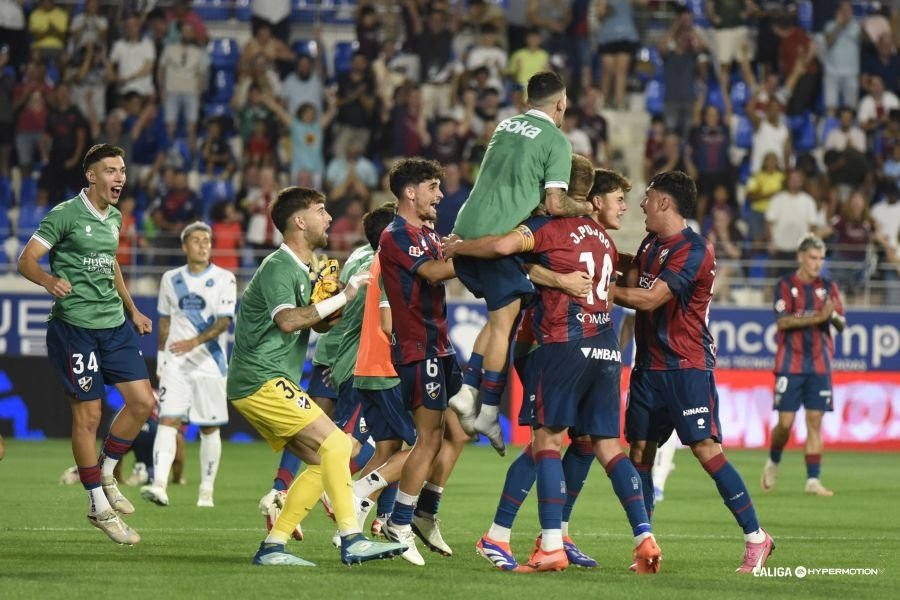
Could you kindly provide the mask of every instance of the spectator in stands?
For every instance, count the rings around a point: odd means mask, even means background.
[[[12,145],[15,138],[15,116],[13,108],[13,96],[16,80],[15,69],[8,65],[11,54],[8,44],[1,44],[0,49],[0,178],[10,178],[10,161]]]
[[[211,212],[212,228],[212,261],[218,266],[236,273],[240,266],[240,252],[244,240],[242,215],[237,211],[233,201],[223,201],[214,205]]]
[[[264,118],[260,118],[253,122],[252,132],[244,147],[244,157],[247,163],[262,167],[268,166],[275,167],[277,166],[275,158],[275,144],[271,134],[271,129],[269,121]]]
[[[654,165],[659,161],[662,156],[667,132],[665,124],[665,118],[661,115],[654,115],[651,119],[648,135],[645,145],[644,156],[644,177],[648,182],[655,172]]]
[[[528,21],[531,26],[540,30],[542,39],[542,47],[549,53],[551,64],[561,71],[567,68],[567,58],[566,53],[569,47],[565,33],[572,19],[571,0],[531,0],[528,9]]]
[[[822,68],[816,57],[816,44],[804,28],[795,22],[778,29],[780,38],[778,54],[780,72],[787,80],[781,94],[786,104],[786,115],[802,115],[805,111],[814,110],[819,98]]]
[[[796,7],[793,2],[776,0],[774,1],[759,2],[750,6],[752,16],[757,19],[756,59],[763,71],[763,78],[779,71],[779,52],[780,36],[795,23]]]
[[[506,21],[507,43],[507,50],[511,54],[526,45],[526,35],[531,26],[528,19],[528,9],[530,4],[530,0],[507,0]]]
[[[118,108],[109,112],[103,124],[102,136],[103,141],[119,147],[124,150],[126,156],[131,157],[132,153],[132,139],[130,133],[125,130],[125,120],[127,116],[127,112],[122,108]],[[126,179],[126,190],[130,190],[136,183],[136,177],[132,180]]]
[[[213,118],[207,122],[206,135],[201,148],[201,153],[206,175],[210,177],[216,176],[226,180],[231,179],[236,169],[235,161],[229,144],[224,134],[221,119]]]
[[[887,122],[884,129],[875,131],[873,138],[874,153],[877,164],[881,165],[892,152],[892,148],[896,145],[900,145],[900,108],[889,111]]]
[[[159,62],[166,45],[169,43],[169,24],[166,19],[166,14],[160,7],[155,7],[148,12],[145,18],[145,22],[147,27],[147,38],[152,42],[155,52],[152,72],[154,88],[158,87],[157,75]]]
[[[251,72],[242,72],[237,83],[231,102],[231,108],[236,112],[240,111],[244,106],[251,102],[251,87],[257,88],[260,93],[272,95],[276,97],[281,96],[281,81],[271,64],[265,56],[259,54],[254,60]]]
[[[887,291],[884,301],[885,306],[900,306],[900,188],[895,184],[882,184],[882,201],[872,207],[871,214],[877,234],[883,239],[883,248],[882,257],[879,263],[879,273],[884,281]]]
[[[506,22],[502,6],[494,2],[489,2],[485,0],[470,0],[466,2],[457,2],[453,18],[455,22],[454,50],[458,56],[463,56],[469,47],[474,44],[479,33],[484,25],[492,25],[498,33],[507,31]],[[507,36],[503,35],[498,41],[504,49],[508,48]],[[528,0],[523,0],[526,13]]]
[[[359,0],[356,12],[355,25],[356,40],[358,43],[358,50],[366,56],[370,63],[376,59],[381,51],[382,24],[372,0]]]
[[[466,52],[464,63],[465,67],[469,72],[481,67],[487,68],[488,74],[488,80],[487,85],[492,86],[498,89],[503,89],[503,77],[507,69],[507,53],[498,45],[498,32],[493,24],[488,23],[482,26],[475,45]]]
[[[279,186],[275,169],[271,167],[259,168],[259,187],[248,192],[245,201],[245,211],[249,214],[245,239],[247,243],[254,251],[255,260],[259,263],[280,245],[283,240],[281,233],[275,228],[270,216],[270,206],[277,196]]]
[[[525,35],[525,46],[515,51],[509,59],[507,71],[516,83],[523,89],[527,87],[528,81],[535,73],[550,70],[550,56],[545,49],[541,47],[541,38],[540,31],[535,28],[530,28]]]
[[[592,147],[590,139],[587,133],[580,126],[580,120],[581,116],[580,111],[576,108],[570,108],[565,112],[561,129],[571,144],[573,153],[590,158],[592,155]]]
[[[383,42],[381,52],[371,66],[375,79],[377,92],[382,111],[388,113],[392,106],[394,93],[397,88],[409,81],[413,81],[418,75],[417,57],[401,53],[402,44],[393,38]]]
[[[761,82],[757,80],[751,62],[749,47],[745,45],[741,50],[739,56],[739,63],[742,76],[750,92],[750,99],[745,106],[746,114],[754,113],[760,118],[764,118],[771,99],[783,99],[779,93],[780,81],[777,70],[769,70]]]
[[[181,34],[180,41],[165,47],[158,68],[159,94],[163,101],[166,127],[169,138],[174,139],[179,118],[184,117],[189,148],[196,148],[196,125],[200,109],[201,94],[205,90],[209,65],[209,59],[205,48],[198,47],[192,25],[186,21],[181,24]]]
[[[30,12],[28,29],[32,37],[31,51],[37,51],[42,61],[58,61],[61,57],[65,48],[65,43],[69,25],[69,14],[64,8],[57,6],[53,0],[41,0],[39,4]]]
[[[677,170],[685,172],[693,179],[697,180],[697,170],[690,156],[690,152],[686,150],[679,135],[674,132],[668,132],[665,137],[660,155],[653,164],[651,169],[653,175],[665,171],[670,171]],[[696,215],[683,215],[687,218],[696,218]]]
[[[571,0],[571,17],[565,32],[567,47],[566,51],[569,57],[569,69],[573,79],[569,84],[570,94],[574,97],[580,99],[585,89],[593,85],[594,45],[594,7],[597,0]]]
[[[489,122],[494,125],[500,121],[498,117],[501,104],[500,95],[500,91],[494,88],[488,88],[476,104],[472,113],[471,126],[472,132],[476,135],[482,134],[488,127]]]
[[[444,166],[461,163],[466,140],[469,134],[469,117],[459,121],[447,117],[439,119],[435,127],[435,132],[430,144],[425,150],[424,157],[435,160]]]
[[[879,76],[871,76],[869,82],[869,95],[865,96],[859,103],[858,118],[861,127],[868,132],[871,133],[886,126],[892,110],[900,109],[900,100],[895,92],[890,90],[885,90],[884,83]]]
[[[870,244],[875,241],[875,225],[869,214],[866,198],[860,191],[854,191],[838,215],[832,219],[831,226],[833,233],[833,261],[832,272],[839,285],[848,295],[852,295],[864,285],[869,271],[868,255]]]
[[[420,67],[418,80],[422,89],[425,117],[429,120],[442,116],[449,116],[452,112],[453,97],[452,90],[456,87],[457,73],[457,65],[453,55],[453,44],[454,32],[446,12],[442,8],[436,7],[425,16],[424,26],[417,10],[410,10],[411,22],[413,29],[411,35],[412,45],[419,58]]]
[[[0,41],[0,45],[9,45],[9,64],[17,69],[28,61],[30,54],[30,41],[26,29],[25,13],[19,0],[0,0]]]
[[[444,163],[444,175],[441,185],[443,197],[437,208],[437,219],[435,230],[443,238],[450,234],[454,226],[457,215],[462,205],[468,197],[472,189],[462,178],[462,169],[458,163]]]
[[[90,134],[93,139],[99,135],[106,117],[106,86],[105,75],[107,68],[107,61],[105,49],[100,43],[89,43],[79,47],[69,68],[67,78],[72,84],[72,96],[75,104],[86,118],[90,126]]]
[[[344,253],[349,253],[359,242],[365,238],[365,232],[363,226],[362,218],[365,213],[365,204],[363,200],[358,198],[353,198],[347,203],[343,213],[340,217],[336,218],[329,228],[329,248],[333,251]]]
[[[880,180],[884,183],[900,189],[900,145],[893,145],[891,155],[885,160],[880,172]]]
[[[696,100],[696,85],[699,67],[699,56],[705,49],[702,40],[678,17],[659,41],[659,51],[662,57],[664,68],[663,72],[665,89],[664,110],[667,128],[683,137],[687,137],[691,124]]]
[[[116,41],[111,49],[107,80],[116,86],[116,91],[120,96],[124,96],[130,92],[136,93],[143,97],[147,98],[155,94],[155,90],[153,78],[153,67],[156,55],[156,50],[153,42],[149,39],[141,36],[141,21],[135,16],[130,16],[125,21],[125,37]]]
[[[154,243],[159,259],[158,266],[181,264],[182,259],[180,234],[186,225],[198,219],[200,215],[200,203],[196,194],[188,185],[187,173],[183,170],[175,170],[171,188],[167,190],[164,196],[157,198],[148,209],[157,231]]]
[[[772,197],[765,215],[769,258],[782,264],[773,265],[773,273],[779,275],[790,271],[796,267],[796,242],[809,232],[814,232],[818,222],[816,201],[803,189],[805,177],[802,171],[793,170],[788,174],[786,188]]]
[[[345,154],[336,156],[328,163],[325,173],[325,188],[328,193],[329,201],[337,201],[350,196],[356,196],[368,198],[370,190],[378,186],[378,176],[374,164],[362,154],[365,148],[361,140],[353,139],[346,144]]]
[[[791,164],[792,146],[791,136],[782,116],[782,106],[777,99],[771,99],[767,108],[765,118],[760,118],[755,112],[747,114],[753,124],[754,130],[751,153],[751,173],[759,171],[762,166],[763,157],[770,152],[774,152],[778,158],[779,168],[785,169]],[[796,243],[792,247],[796,247]]]
[[[749,44],[749,30],[747,26],[752,0],[721,0],[715,1],[706,0],[705,5],[705,11],[714,28],[714,47],[716,58],[719,64],[719,77],[722,87],[724,96],[728,98],[729,84],[730,80],[728,76],[732,63],[739,61],[741,49]]]
[[[18,160],[23,176],[30,176],[35,155],[40,149],[40,145],[45,131],[49,109],[43,91],[38,87],[29,86],[17,91],[15,104],[21,106],[17,113],[15,132],[15,141]]]
[[[276,72],[285,75],[290,72],[294,65],[295,57],[290,48],[280,39],[272,35],[270,27],[264,23],[260,23],[252,37],[247,41],[242,50],[239,63],[239,69],[245,73],[256,68],[256,59],[263,56],[268,64],[275,65]]]
[[[848,0],[843,0],[835,13],[835,19],[825,26],[825,36],[826,48],[824,54],[824,90],[825,106],[829,115],[833,116],[839,105],[856,105],[858,101],[860,66],[861,29],[859,23],[854,19],[852,3]]]
[[[273,36],[287,44],[290,39],[290,22],[291,0],[251,0],[251,30],[254,37],[261,25],[267,25],[270,29]]]
[[[481,163],[487,150],[489,143],[498,123],[496,120],[480,121],[481,132],[477,132],[473,126],[473,134],[470,138],[463,153],[464,161],[462,165],[464,180],[469,184],[473,185],[478,175]]]
[[[90,45],[95,45],[103,48],[107,47],[108,22],[107,17],[100,12],[101,5],[100,0],[87,0],[84,4],[84,11],[77,14],[72,18],[69,33],[69,45],[71,53]]]
[[[119,244],[116,259],[123,272],[126,277],[130,267],[137,264],[137,250],[146,248],[147,244],[141,235],[136,220],[135,213],[136,201],[134,196],[130,194],[123,197],[117,205],[122,217],[122,224],[119,230]]]
[[[714,288],[714,300],[730,300],[730,289],[731,279],[741,272],[739,261],[745,256],[745,239],[737,221],[734,217],[734,212],[728,204],[728,193],[724,186],[718,186],[713,194],[718,199],[710,212],[709,219],[710,223],[709,228],[705,235],[714,248],[716,259],[716,284]]]
[[[71,101],[71,90],[68,84],[62,82],[56,87],[54,95],[55,100],[47,117],[45,134],[42,144],[42,153],[45,164],[38,185],[38,195],[46,195],[48,206],[54,206],[81,190],[84,183],[84,171],[82,167],[82,159],[87,149],[88,124],[83,115]]]
[[[155,101],[149,101],[141,108],[143,99],[135,93],[128,97],[125,102],[129,115],[125,121],[125,129],[129,131],[132,142],[132,151],[128,165],[134,184],[144,187],[153,185],[160,175],[161,171],[170,143],[166,133],[163,116]],[[139,107],[139,112],[135,112],[134,107]]]
[[[728,199],[734,197],[734,174],[729,155],[730,133],[716,105],[707,105],[702,110],[702,116],[698,105],[695,117],[695,126],[691,128],[688,140],[691,159],[697,170],[697,189],[698,193],[697,216],[698,220],[703,220],[714,189],[720,186],[726,187]]]
[[[264,121],[270,128],[272,124],[273,113],[266,98],[271,98],[271,94],[255,84],[253,84],[249,87],[246,104],[239,108],[237,112],[238,130],[239,134],[245,145],[248,143],[254,132],[257,121]]]
[[[862,129],[854,123],[855,111],[852,107],[840,107],[838,114],[839,122],[839,126],[830,131],[824,142],[824,149],[829,150],[843,151],[850,147],[860,153],[865,153],[866,149],[866,136]]]
[[[422,91],[413,84],[406,84],[395,91],[393,106],[390,111],[389,121],[388,125],[390,130],[389,135],[391,143],[388,154],[392,157],[420,156],[431,143],[431,136],[428,130],[423,110]]]
[[[291,141],[290,181],[292,185],[299,185],[298,178],[302,172],[311,175],[311,187],[321,188],[324,171],[324,138],[326,130],[336,114],[336,103],[333,91],[327,91],[328,100],[326,113],[320,115],[312,103],[305,103],[299,106],[292,116],[271,97],[264,97],[269,107],[290,131]]]
[[[378,112],[378,99],[376,93],[375,80],[367,59],[363,54],[355,52],[352,59],[350,70],[339,76],[336,100],[338,111],[334,121],[335,129],[335,139],[332,147],[336,155],[344,153],[351,139],[362,144],[363,150],[367,147],[371,138],[373,125]]]
[[[196,12],[191,9],[191,0],[175,0],[174,5],[166,13],[166,19],[169,24],[169,29],[168,42],[171,43],[177,42],[182,31],[181,25],[188,22],[193,28],[195,38],[200,45],[204,47],[207,45],[209,38],[206,27],[202,18]]]
[[[766,215],[772,197],[783,189],[785,180],[785,172],[779,168],[778,153],[770,152],[764,156],[762,169],[752,174],[746,185],[746,196],[749,203],[748,220],[748,234],[751,242],[758,245],[766,240]]]
[[[306,54],[299,55],[296,61],[296,69],[286,77],[281,88],[280,96],[285,104],[288,114],[296,114],[298,108],[304,104],[312,104],[318,114],[322,114],[323,107],[324,89],[324,66],[322,62],[322,54],[320,41],[316,41],[316,51],[314,55]]]
[[[625,98],[627,78],[633,56],[638,48],[640,41],[635,22],[632,4],[643,6],[647,4],[647,0],[598,0],[596,5],[597,17],[601,22],[597,33],[596,40],[601,58],[601,86],[602,98],[607,105],[621,110],[625,109]]]
[[[38,194],[33,202],[20,202],[18,219],[16,229],[21,239],[27,239],[28,232],[36,231],[47,212],[52,208],[48,203],[47,194]]]
[[[900,55],[897,51],[890,32],[886,32],[878,38],[875,47],[875,51],[864,54],[862,65],[862,88],[866,91],[870,91],[870,81],[873,76],[880,77],[885,87],[893,90],[900,89]]]

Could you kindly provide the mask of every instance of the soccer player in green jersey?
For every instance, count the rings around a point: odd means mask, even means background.
[[[106,144],[92,146],[84,158],[83,165],[88,184],[77,196],[58,205],[46,215],[19,257],[17,271],[55,297],[47,328],[48,356],[62,379],[73,415],[72,448],[81,481],[89,496],[88,521],[119,544],[137,544],[141,537],[118,517],[118,513],[131,514],[134,506],[119,492],[113,472],[120,458],[130,447],[150,414],[155,402],[136,333],[143,335],[152,332],[152,322],[137,309],[128,291],[115,258],[122,219],[116,206],[127,178],[123,149]],[[105,396],[105,384],[116,385],[126,404],[112,423],[99,458],[96,453],[96,438],[101,416],[101,401]],[[38,262],[50,253],[50,272],[45,272]],[[125,322],[127,310],[132,323]]]
[[[285,239],[281,247],[265,258],[244,293],[236,316],[235,343],[229,367],[227,396],[234,406],[277,452],[286,448],[302,457],[308,465],[288,491],[283,508],[268,537],[261,543],[252,563],[261,565],[314,566],[285,551],[285,545],[299,522],[309,513],[324,489],[331,500],[341,537],[341,560],[347,564],[392,556],[407,549],[404,544],[371,542],[360,533],[353,501],[349,465],[351,442],[295,382],[296,370],[305,358],[310,329],[327,327],[325,320],[355,297],[360,286],[368,281],[369,273],[362,271],[351,277],[343,291],[318,303],[310,304],[312,285],[309,267],[314,251],[327,245],[327,229],[332,219],[326,211],[324,195],[313,189],[290,187],[281,191],[271,207],[271,219]]]
[[[556,73],[542,72],[530,77],[527,87],[529,111],[501,121],[497,126],[484,157],[474,188],[458,214],[453,233],[466,241],[489,235],[502,235],[514,229],[543,202],[547,213],[556,216],[590,215],[590,205],[567,196],[572,154],[572,145],[559,129],[567,106],[565,83]],[[497,259],[458,257],[455,261],[456,275],[475,296],[484,298],[489,312],[488,321],[476,339],[471,357],[464,371],[464,386],[450,400],[450,406],[459,416],[464,429],[471,435],[476,432],[486,435],[499,454],[506,454],[498,419],[499,405],[506,381],[507,358],[512,334],[520,317],[523,298],[536,292],[525,271],[521,257],[511,256]],[[481,398],[481,410],[476,419],[476,401]]]

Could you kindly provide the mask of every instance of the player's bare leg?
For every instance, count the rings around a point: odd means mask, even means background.
[[[821,434],[821,429],[824,412],[817,410],[806,410],[807,437],[804,449],[808,476],[805,488],[807,494],[829,497],[833,496],[833,492],[823,486],[819,478],[821,461],[821,456],[824,446]]]
[[[369,513],[376,503],[378,497],[385,487],[400,480],[403,466],[408,457],[410,450],[402,450],[402,440],[384,440],[375,443],[375,452],[365,468],[360,472],[360,476],[353,484],[353,492],[357,501],[358,509],[357,515],[359,520],[360,527],[364,529],[365,522]]]
[[[775,488],[777,477],[778,467],[780,463],[783,450],[789,440],[792,427],[797,413],[789,411],[778,411],[778,420],[771,433],[770,444],[770,455],[767,459],[762,473],[760,483],[763,491],[768,492]]]

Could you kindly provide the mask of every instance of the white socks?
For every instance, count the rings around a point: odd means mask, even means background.
[[[86,491],[87,491],[89,498],[89,514],[94,515],[101,513],[111,508],[111,507],[101,485],[97,487]]]
[[[175,458],[176,450],[177,429],[171,426],[159,424],[153,446],[154,466],[154,470],[153,485],[161,488],[166,489],[168,483],[171,467]]]
[[[541,550],[545,552],[550,552],[562,549],[563,545],[562,534],[560,529],[542,529],[541,534]]]
[[[753,543],[755,544],[764,542],[766,538],[764,533],[762,529],[759,529],[754,532],[748,534],[744,534],[744,538],[745,542]]]
[[[201,476],[200,489],[212,490],[214,486],[216,476],[220,461],[222,448],[220,429],[216,430],[208,434],[201,433],[200,438],[200,452]]]
[[[367,498],[377,491],[387,487],[388,483],[376,469],[364,477],[359,479],[353,483],[353,494],[358,498]]]
[[[487,537],[494,541],[509,543],[511,538],[511,529],[497,525],[497,524],[493,522],[487,534]]]

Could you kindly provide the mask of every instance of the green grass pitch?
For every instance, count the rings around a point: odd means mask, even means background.
[[[900,526],[896,517],[900,488],[897,454],[826,453],[823,462],[823,480],[837,492],[831,499],[803,495],[804,473],[802,454],[786,452],[777,489],[768,496],[759,491],[758,479],[765,454],[759,451],[733,451],[728,454],[747,481],[763,525],[774,535],[778,547],[768,563],[771,571],[781,568],[873,568],[877,575],[738,576],[734,572],[743,551],[741,534],[709,479],[686,449],[676,454],[676,467],[654,519],[657,538],[664,553],[660,575],[640,578],[627,571],[632,543],[627,521],[600,466],[595,465],[573,515],[572,534],[583,550],[601,561],[600,569],[526,575],[497,572],[474,553],[473,545],[491,521],[509,458],[499,459],[490,449],[473,446],[465,450],[441,504],[442,531],[456,553],[449,559],[422,550],[428,565],[419,569],[398,558],[349,568],[340,564],[338,552],[329,544],[334,525],[317,508],[304,524],[306,541],[288,545],[293,552],[320,565],[314,569],[251,567],[250,560],[263,535],[263,520],[257,511],[257,501],[270,487],[278,457],[262,444],[225,444],[213,509],[196,508],[197,444],[187,445],[187,486],[170,486],[171,506],[161,509],[142,500],[136,488],[121,487],[138,509],[127,521],[144,537],[137,547],[116,546],[85,521],[86,500],[80,486],[59,486],[58,477],[72,462],[68,441],[7,442],[7,457],[0,465],[0,598],[97,598],[117,596],[163,600],[186,597],[203,598],[558,598],[562,596],[589,598],[894,598],[900,583]],[[521,560],[526,559],[538,528],[534,498],[527,499],[516,525],[512,546]]]

